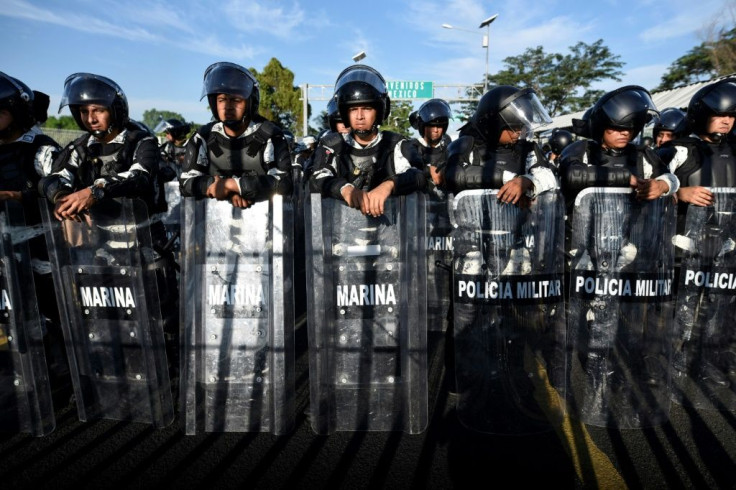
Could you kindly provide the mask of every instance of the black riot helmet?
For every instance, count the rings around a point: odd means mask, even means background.
[[[629,85],[614,90],[603,95],[594,105],[591,110],[589,123],[590,137],[599,142],[601,141],[605,129],[610,128],[631,130],[631,140],[637,136],[648,122],[658,113],[649,92],[641,86]]]
[[[653,119],[652,135],[655,139],[660,131],[669,131],[673,133],[673,137],[677,138],[685,136],[688,134],[688,128],[687,117],[684,111],[674,107],[668,107],[661,111],[660,114]]]
[[[101,137],[112,132],[113,130],[122,131],[129,119],[127,98],[118,84],[107,77],[88,73],[76,73],[71,75],[65,80],[63,93],[60,101],[59,112],[68,105],[72,114],[80,129],[87,131],[80,116],[80,105],[97,104],[108,108],[111,115],[111,123],[107,131],[91,131],[94,136]]]
[[[207,96],[211,111],[215,120],[220,120],[217,111],[216,98],[217,94],[224,94],[242,97],[248,102],[243,121],[222,121],[225,125],[236,127],[253,119],[258,113],[260,98],[259,83],[250,71],[239,65],[228,62],[218,62],[209,66],[205,71],[203,81],[203,88],[200,100]]]
[[[693,133],[700,135],[706,135],[709,116],[723,115],[736,116],[736,79],[732,78],[728,78],[708,85],[698,90],[692,97],[689,103],[687,113],[687,119]],[[719,141],[724,135],[712,134],[711,137],[714,141]]]
[[[356,64],[347,68],[338,76],[335,86],[335,95],[339,113],[343,121],[349,125],[349,108],[355,106],[368,106],[376,109],[376,119],[373,131],[390,115],[390,101],[385,80],[381,74],[373,68],[366,65]]]
[[[452,117],[452,112],[448,103],[444,100],[435,98],[429,100],[422,104],[416,113],[416,128],[422,137],[424,137],[424,131],[427,126],[436,126],[443,128],[443,134],[445,134],[449,125],[449,121]],[[439,140],[430,142],[435,145]]]
[[[506,85],[500,85],[491,89],[483,95],[470,121],[481,136],[489,145],[497,145],[503,129],[522,130],[521,139],[529,139],[535,129],[541,126],[551,123],[551,119],[532,88],[523,89]]]
[[[162,120],[154,129],[154,133],[158,134],[163,132],[168,133],[173,137],[174,141],[180,141],[185,139],[191,130],[191,126],[185,122],[175,118],[169,118],[171,119]]]
[[[562,129],[557,129],[551,134],[549,141],[550,149],[554,154],[559,155],[565,147],[571,144],[574,140],[574,135],[569,131]]]
[[[34,94],[28,86],[19,80],[0,72],[0,109],[5,109],[9,111],[13,117],[13,121],[9,128],[3,132],[10,133],[16,129],[24,132],[28,130],[36,123],[33,110],[34,102]]]
[[[338,108],[336,96],[333,96],[329,101],[327,105],[327,117],[329,126],[331,131],[337,131],[337,123],[341,121],[344,125],[345,123],[342,117]]]

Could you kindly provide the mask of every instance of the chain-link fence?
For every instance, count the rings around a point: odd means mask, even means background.
[[[62,129],[58,128],[53,128],[41,127],[43,133],[47,135],[56,141],[62,148],[86,132],[79,130]]]

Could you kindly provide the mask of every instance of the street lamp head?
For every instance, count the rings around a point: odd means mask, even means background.
[[[357,63],[366,57],[366,54],[363,50],[352,57],[353,61]]]
[[[482,28],[490,24],[497,18],[499,14],[495,14],[490,17],[486,19],[480,24],[479,28]]]
[[[447,29],[452,29],[453,27],[452,25],[445,23],[440,26]]]

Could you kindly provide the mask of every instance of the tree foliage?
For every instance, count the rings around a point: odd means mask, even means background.
[[[290,130],[297,136],[303,136],[303,107],[300,87],[294,85],[294,73],[282,65],[278,59],[272,57],[261,73],[254,68],[249,68],[260,84],[260,104],[259,113],[282,128]]]
[[[390,113],[388,118],[386,118],[380,128],[383,131],[392,131],[398,133],[407,138],[411,138],[411,133],[412,129],[409,122],[409,115],[413,109],[413,104],[409,101],[392,101]]]
[[[591,90],[593,83],[609,79],[620,81],[623,73],[620,69],[623,65],[618,55],[614,55],[600,38],[592,44],[580,42],[570,48],[569,54],[546,53],[542,46],[530,48],[520,55],[503,59],[506,68],[488,77],[490,84],[532,87],[551,116],[583,110],[593,104],[604,92],[597,90]]]
[[[65,129],[76,130],[80,130],[76,122],[72,116],[64,115],[59,117],[53,116],[49,116],[45,123],[41,126],[47,128]]]
[[[177,119],[183,121],[187,120],[180,114],[175,112],[163,110],[158,110],[153,108],[143,112],[142,123],[152,130],[157,126],[160,121],[170,119]]]
[[[736,72],[736,27],[729,30],[721,29],[716,31],[712,30],[708,40],[693,48],[684,55],[675,60],[661,78],[661,84],[652,91],[667,90],[714,78],[720,76],[724,76]]]

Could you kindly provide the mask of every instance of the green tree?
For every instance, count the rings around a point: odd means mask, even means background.
[[[72,116],[65,115],[60,117],[53,116],[49,116],[45,123],[41,127],[61,129],[80,130],[76,122]]]
[[[147,110],[143,113],[143,119],[141,122],[151,129],[153,130],[158,124],[160,121],[170,119],[178,119],[182,121],[186,121],[186,119],[178,113],[169,111],[160,111],[154,108]]]
[[[529,48],[521,55],[504,58],[506,68],[489,77],[490,84],[532,87],[551,116],[578,111],[590,106],[602,95],[603,91],[590,89],[593,83],[609,79],[620,81],[623,73],[620,69],[624,64],[618,55],[614,55],[601,39],[591,44],[580,42],[570,48],[570,54],[545,53],[543,47]]]
[[[407,138],[411,138],[411,133],[412,129],[409,122],[409,115],[413,109],[413,104],[409,101],[392,101],[390,113],[388,118],[386,118],[380,128],[382,130],[396,132]]]
[[[710,36],[710,40],[704,42],[694,47],[684,55],[674,61],[662,77],[660,85],[652,91],[658,91],[667,90],[714,78],[720,76],[724,76],[736,72],[736,27],[729,30],[722,29]]]
[[[304,136],[301,121],[303,121],[303,107],[300,87],[294,85],[294,73],[282,65],[278,59],[272,57],[261,73],[254,68],[249,68],[260,84],[260,104],[259,113],[282,128],[290,130],[297,136]]]

